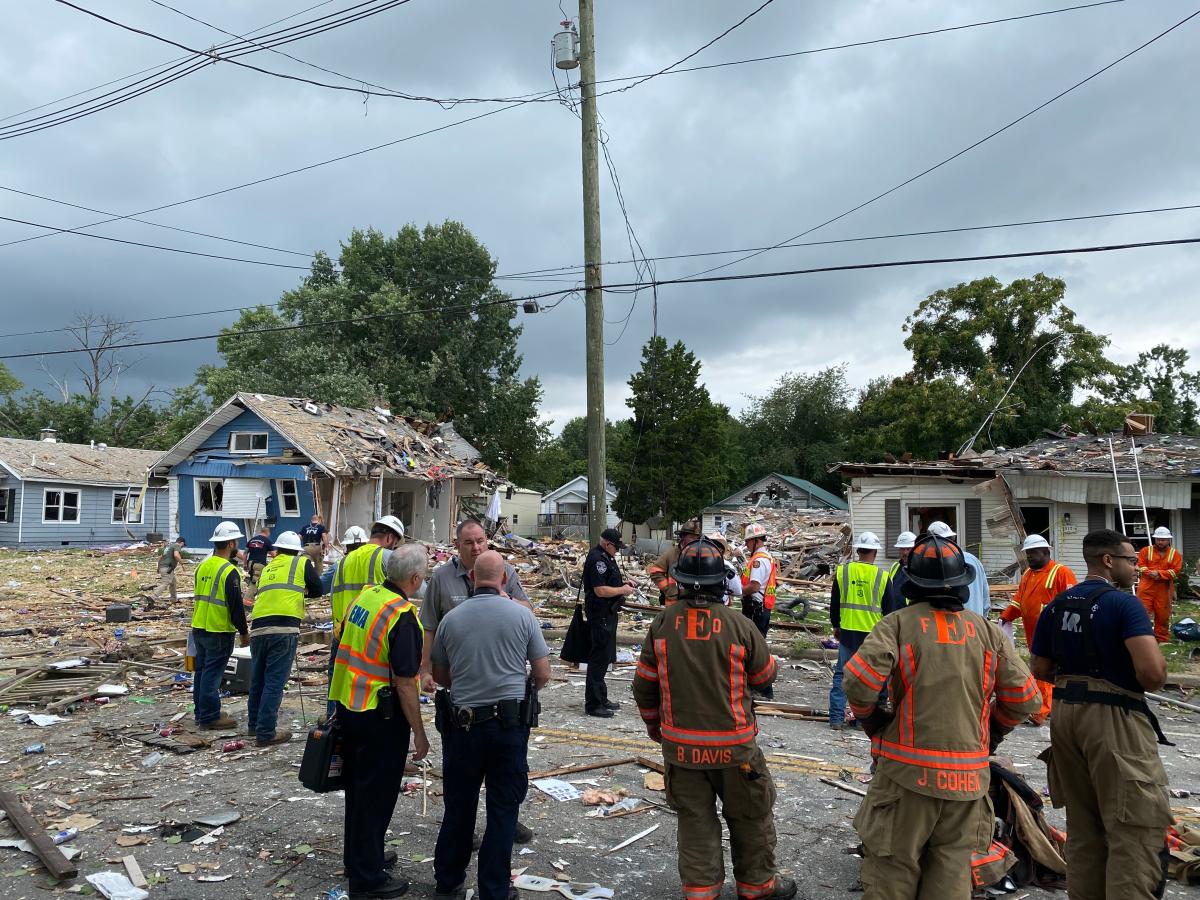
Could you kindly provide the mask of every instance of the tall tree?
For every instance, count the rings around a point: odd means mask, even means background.
[[[196,374],[211,399],[220,402],[238,389],[304,396],[358,406],[386,400],[398,412],[441,420],[452,419],[492,464],[508,468],[514,478],[520,475],[531,450],[547,440],[546,427],[536,418],[542,390],[537,378],[520,379],[515,309],[494,283],[495,263],[484,246],[460,223],[450,221],[420,229],[409,225],[390,238],[375,230],[354,231],[342,247],[339,272],[328,257],[319,253],[308,276],[298,288],[284,294],[276,310],[263,306],[246,313],[217,340],[224,367],[204,367]],[[344,324],[264,334],[238,335],[247,330],[343,319],[359,320]]]
[[[1138,410],[1155,414],[1155,430],[1162,432],[1195,433],[1200,430],[1200,409],[1197,402],[1200,397],[1200,373],[1188,371],[1189,354],[1187,350],[1160,344],[1147,351],[1139,353],[1136,363],[1123,368],[1114,380],[1111,400],[1128,411]]]
[[[797,476],[830,488],[836,488],[839,480],[827,472],[828,463],[843,457],[846,443],[845,430],[851,392],[847,383],[845,366],[826,368],[812,375],[793,373],[784,374],[767,394],[752,398],[741,418],[744,427],[743,445],[751,465],[750,479],[756,478],[772,471]]]
[[[639,524],[660,513],[669,521],[681,521],[698,514],[702,508],[717,499],[728,484],[726,468],[731,427],[727,408],[713,402],[706,387],[700,381],[700,362],[680,341],[669,347],[664,337],[654,337],[643,347],[641,368],[628,379],[632,395],[625,401],[633,413],[632,429],[619,438],[613,455],[617,494],[615,509],[624,520]]]
[[[1103,355],[1109,339],[1090,331],[1076,321],[1075,313],[1065,303],[1065,281],[1040,274],[1005,285],[992,276],[935,292],[923,301],[904,324],[909,334],[904,344],[913,354],[913,376],[926,382],[948,377],[981,399],[986,409],[1002,404],[990,429],[994,443],[1011,446],[1029,441],[1045,428],[1059,425],[1069,412],[1076,391],[1102,386],[1118,369]]]
[[[847,418],[847,435],[846,458],[854,461],[873,462],[882,460],[889,453],[897,457],[910,452],[916,459],[937,459],[939,453],[957,450],[978,426],[986,413],[983,403],[966,387],[949,377],[926,380],[910,374],[900,378],[881,377],[873,380],[860,392],[857,403]]]

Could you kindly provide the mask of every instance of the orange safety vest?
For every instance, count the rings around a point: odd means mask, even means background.
[[[767,583],[763,588],[764,608],[769,611],[775,607],[778,575],[778,563],[765,548],[761,548],[751,556],[743,570],[741,581],[743,592],[748,591],[751,580],[750,576],[755,560],[764,557],[770,562],[771,566]]]

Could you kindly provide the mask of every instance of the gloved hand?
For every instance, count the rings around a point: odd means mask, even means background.
[[[993,715],[990,720],[989,755],[995,755],[998,747],[1007,736],[1014,730],[1013,726],[1004,725]]]
[[[659,725],[647,723],[646,728],[647,734],[650,739],[657,743],[661,743],[662,739],[661,729]]]
[[[864,733],[869,737],[873,737],[884,729],[892,722],[895,717],[895,713],[878,706],[867,718],[857,719]]]

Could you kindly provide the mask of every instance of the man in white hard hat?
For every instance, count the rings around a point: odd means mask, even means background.
[[[1018,617],[1022,620],[1027,648],[1032,646],[1037,623],[1043,609],[1056,597],[1078,582],[1075,574],[1066,566],[1052,560],[1050,545],[1042,534],[1032,534],[1025,539],[1022,548],[1029,566],[1022,576],[1017,590],[1009,604],[1001,614],[1000,619],[1009,628]],[[1051,704],[1054,685],[1052,681],[1037,680],[1042,697],[1042,707],[1028,718],[1031,724],[1038,726],[1044,725],[1051,713]]]
[[[980,559],[967,550],[965,546],[960,544],[966,562],[973,567],[975,578],[969,589],[969,596],[964,608],[970,609],[987,619],[990,609],[990,590],[985,569]],[[942,538],[955,540],[957,536],[955,531],[946,523],[941,521],[934,521],[927,528],[928,533]]]
[[[1172,547],[1173,535],[1168,528],[1160,526],[1153,531],[1151,543],[1139,551],[1137,562],[1139,577],[1136,591],[1154,625],[1155,636],[1159,643],[1170,642],[1169,630],[1171,607],[1175,594],[1175,580],[1182,568],[1182,555]]]
[[[277,554],[261,572],[252,614],[251,631],[251,666],[248,702],[248,734],[253,734],[259,747],[285,743],[292,737],[290,731],[276,729],[279,708],[296,653],[300,628],[304,617],[304,599],[321,597],[320,580],[308,557],[301,553],[302,546],[299,535],[292,530],[279,535],[273,544]]]
[[[830,726],[835,731],[845,727],[846,696],[843,689],[843,669],[884,615],[905,606],[892,588],[889,572],[874,564],[882,545],[876,533],[864,530],[854,542],[855,560],[842,563],[835,571],[829,612],[834,636],[839,641],[839,652],[829,696]],[[885,689],[880,698],[887,696]]]
[[[902,531],[893,546],[899,553],[899,560],[891,566],[890,575],[893,588],[897,597],[903,599],[903,585],[907,580],[906,565],[915,545],[917,536],[911,531]],[[902,599],[901,602],[907,603]]]
[[[753,622],[766,640],[772,612],[775,607],[778,575],[778,564],[767,548],[767,532],[763,525],[755,522],[746,526],[743,538],[746,546],[747,558],[741,577],[742,593],[742,613]],[[753,692],[768,700],[773,699],[773,684],[769,682]]]
[[[235,522],[223,521],[217,525],[209,541],[213,544],[213,554],[198,566],[195,577],[192,639],[195,649],[195,667],[193,675],[193,696],[195,721],[200,730],[226,730],[238,727],[235,719],[221,713],[220,692],[221,679],[234,648],[234,634],[240,634],[240,645],[247,646],[249,642],[248,630],[241,592],[241,574],[235,562],[238,544],[243,535]]]
[[[347,553],[335,566],[330,584],[331,608],[333,624],[329,662],[329,675],[331,683],[341,635],[347,614],[360,593],[368,587],[382,585],[386,577],[386,563],[393,549],[401,544],[405,535],[404,524],[396,516],[384,515],[373,523],[370,537],[360,526],[351,526],[346,533]],[[327,707],[327,715],[333,715],[334,701],[330,700]]]

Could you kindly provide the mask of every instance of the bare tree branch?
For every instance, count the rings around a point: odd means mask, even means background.
[[[106,315],[89,312],[77,314],[67,330],[82,348],[86,348],[87,363],[77,368],[83,378],[87,395],[92,402],[97,403],[105,391],[113,392],[121,374],[133,365],[127,363],[115,346],[131,341],[137,337],[136,331]]]

